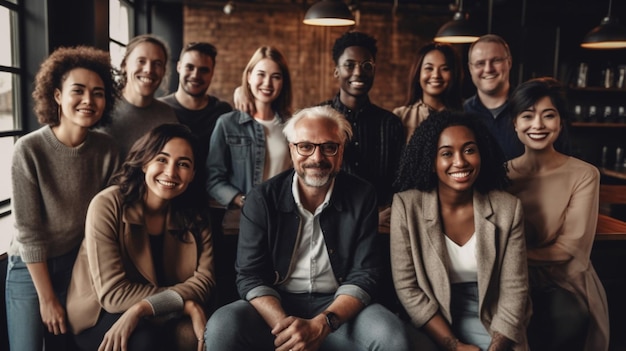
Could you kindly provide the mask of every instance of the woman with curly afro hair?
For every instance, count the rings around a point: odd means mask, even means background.
[[[394,284],[400,301],[410,317],[414,336],[426,334],[441,350],[527,350],[526,327],[530,315],[525,244],[521,201],[502,190],[508,185],[503,153],[484,125],[471,115],[444,111],[434,113],[419,126],[404,151],[396,184],[401,190],[393,198],[391,218],[391,261]]]
[[[45,126],[22,137],[15,143],[12,161],[12,203],[16,231],[11,243],[6,282],[6,300],[9,343],[12,350],[41,350],[45,339],[46,349],[55,350],[62,349],[65,337],[52,337],[68,333],[65,303],[67,289],[78,248],[84,236],[86,211],[91,198],[105,187],[120,162],[117,149],[109,136],[91,130],[95,125],[109,121],[116,95],[109,53],[90,47],[80,46],[71,48],[58,48],[43,62],[35,79],[34,102],[39,122]]]

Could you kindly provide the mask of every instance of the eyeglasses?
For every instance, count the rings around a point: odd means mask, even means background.
[[[365,60],[367,61],[360,62],[352,61],[348,61],[344,62],[341,66],[347,71],[349,72],[353,72],[357,65],[359,66],[361,71],[368,73],[370,73],[374,71],[375,67],[375,63],[371,60]]]
[[[321,152],[324,156],[335,156],[338,152],[340,144],[330,142],[318,144],[307,142],[301,142],[299,143],[292,143],[296,148],[297,153],[302,156],[310,156],[314,154],[317,147],[319,147]]]
[[[477,69],[484,69],[488,61],[492,66],[501,67],[504,63],[504,62],[508,60],[508,56],[505,57],[497,57],[493,58],[490,60],[479,60],[475,62],[470,64]]]

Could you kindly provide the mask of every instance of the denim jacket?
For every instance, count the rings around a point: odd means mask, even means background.
[[[257,186],[250,192],[242,210],[236,266],[238,290],[242,298],[250,300],[256,297],[269,295],[279,297],[281,286],[292,272],[297,253],[296,246],[302,234],[302,222],[292,192],[292,185],[294,170],[288,170]],[[344,294],[354,296],[366,305],[375,297],[381,272],[380,252],[376,246],[378,219],[376,195],[373,186],[362,179],[340,170],[336,178],[329,205],[320,214],[320,224],[333,271],[339,285],[336,295]]]
[[[206,188],[209,195],[223,206],[227,206],[238,193],[246,194],[256,185],[262,183],[265,164],[266,141],[264,129],[262,125],[254,120],[252,116],[236,109],[219,117],[211,137],[209,152],[206,164],[207,179]]]

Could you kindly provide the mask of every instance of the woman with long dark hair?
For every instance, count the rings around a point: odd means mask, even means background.
[[[186,126],[177,124],[164,124],[153,129],[134,144],[121,170],[114,178],[111,186],[94,197],[87,212],[85,237],[76,261],[68,294],[68,318],[78,346],[81,350],[119,349],[121,344],[128,350],[153,350],[157,349],[200,350],[202,346],[207,306],[214,284],[212,243],[206,214],[186,199],[193,195],[187,188],[195,174],[197,149],[194,137]]]
[[[428,117],[431,112],[445,110],[462,111],[461,89],[462,85],[462,71],[459,58],[451,45],[442,43],[431,43],[426,45],[419,50],[411,68],[407,100],[405,105],[395,108],[392,112],[400,117],[405,127],[407,144],[416,127]]]

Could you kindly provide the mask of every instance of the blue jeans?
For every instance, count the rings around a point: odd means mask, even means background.
[[[355,351],[408,351],[410,348],[405,326],[401,320],[381,305],[373,304],[364,308],[356,317],[340,326],[338,330],[328,335],[320,347],[320,351],[342,351],[346,350]],[[209,319],[205,332],[206,351],[224,351],[275,350],[274,343],[274,337],[271,333],[270,328],[253,306],[248,301],[240,300],[219,308]],[[333,295],[305,294],[283,294],[281,303],[288,314],[310,319],[324,310],[333,301]]]
[[[31,277],[26,265],[19,256],[9,256],[8,261],[6,281],[6,307],[9,344],[11,350],[28,351],[41,351],[45,340],[47,350],[56,350],[64,347],[69,338],[70,333],[59,337],[48,333],[41,319],[38,295]],[[73,266],[78,250],[72,250],[71,252],[62,256],[48,260],[48,268],[54,290],[61,304],[65,307],[68,286],[70,281]]]
[[[491,337],[480,320],[478,305],[478,287],[476,282],[471,283],[462,283],[452,284],[451,301],[452,326],[453,332],[462,342],[478,346],[481,350],[486,351],[491,343]]]

